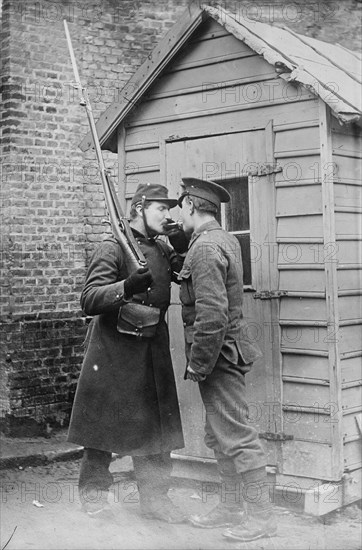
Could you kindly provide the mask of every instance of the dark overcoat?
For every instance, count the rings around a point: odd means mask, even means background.
[[[142,455],[155,454],[181,448],[184,446],[177,394],[169,347],[169,336],[167,324],[163,319],[158,325],[156,335],[151,338],[140,338],[119,333],[116,328],[118,313],[124,297],[123,282],[128,275],[122,250],[117,241],[111,237],[105,240],[96,251],[91,260],[81,298],[81,305],[86,314],[94,316],[89,326],[85,344],[85,355],[75,397],[69,430],[68,440],[81,446],[114,452],[123,455]],[[147,239],[137,232],[134,232],[154,279],[149,292],[135,296],[135,300],[161,309],[163,318],[170,303],[170,289],[174,271],[179,272],[183,261],[166,243]]]

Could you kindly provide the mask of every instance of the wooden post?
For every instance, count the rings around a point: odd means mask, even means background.
[[[119,200],[124,213],[126,213],[126,175],[125,171],[126,159],[125,143],[126,135],[126,131],[123,123],[118,126],[118,148],[117,146],[118,154],[118,186],[117,191]]]
[[[326,291],[327,327],[327,342],[330,372],[330,401],[331,407],[337,407],[337,413],[330,417],[332,446],[331,453],[332,475],[336,481],[342,478],[343,471],[343,438],[342,423],[343,419],[342,402],[342,392],[341,369],[339,349],[340,328],[339,319],[337,274],[337,263],[335,259],[328,259],[327,253],[324,262]],[[334,194],[332,143],[330,123],[330,109],[323,100],[319,99],[320,152],[323,219],[324,250],[331,246],[336,250],[336,244]]]
[[[270,326],[271,344],[271,364],[273,368],[273,388],[272,399],[274,403],[278,403],[278,409],[274,419],[275,424],[272,431],[279,432],[283,432],[282,393],[282,358],[280,349],[281,345],[280,310],[280,299],[274,299],[269,301],[271,311],[270,312],[271,328]],[[277,238],[276,215],[276,203],[275,172],[265,177],[269,188],[270,208],[266,208],[266,214],[268,218],[268,244],[267,248],[269,275],[269,290],[274,291],[279,290],[279,283],[278,260],[276,249]],[[272,167],[275,162],[275,157],[274,153],[275,135],[273,124],[273,120],[270,120],[266,126],[265,131],[266,163]],[[282,460],[280,443],[275,442],[278,462],[280,465]]]

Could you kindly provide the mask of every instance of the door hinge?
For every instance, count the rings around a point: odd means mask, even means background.
[[[293,440],[295,436],[291,435],[288,435],[283,432],[275,432],[277,433],[271,432],[261,432],[263,433],[259,433],[259,437],[263,439],[275,441],[280,441]]]
[[[249,171],[248,174],[249,176],[253,176],[257,177],[271,175],[273,174],[282,172],[283,168],[282,167],[275,164],[271,164],[265,163],[257,167],[257,169]]]
[[[254,299],[266,300],[277,299],[283,296],[287,296],[288,295],[288,291],[282,290],[278,290],[272,291],[263,291],[257,292],[253,295]]]

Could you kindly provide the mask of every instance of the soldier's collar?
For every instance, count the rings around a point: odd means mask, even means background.
[[[201,226],[195,231],[193,233],[190,240],[189,247],[189,249],[198,237],[203,234],[207,234],[210,230],[211,231],[219,229],[222,229],[220,225],[217,221],[218,220],[212,220],[208,222],[207,222]]]
[[[195,235],[199,235],[205,232],[216,229],[220,229],[221,227],[217,220],[212,220],[207,222],[206,222],[199,227],[195,232],[194,230],[193,236]]]
[[[133,227],[131,227],[131,229],[136,239],[143,239],[147,241],[153,242],[158,238],[158,234],[153,237],[148,237]]]

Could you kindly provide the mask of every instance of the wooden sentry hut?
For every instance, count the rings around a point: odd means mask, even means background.
[[[268,454],[269,471],[292,503],[301,498],[306,511],[319,515],[361,497],[361,358],[362,354],[361,257],[361,56],[342,47],[297,34],[289,30],[234,16],[221,8],[193,6],[186,11],[124,88],[122,100],[112,104],[96,123],[103,149],[119,153],[119,196],[126,206],[140,181],[168,185],[172,195],[178,194],[182,175],[209,178],[225,186],[233,196],[232,206],[221,212],[221,223],[237,237],[244,253],[245,316],[250,320],[250,332],[265,353],[248,376],[250,420],[258,429]],[[197,385],[181,380],[185,366],[183,336],[177,288],[169,314],[171,342],[187,446],[174,455],[181,470],[208,478],[213,475],[213,457],[203,442],[203,413]],[[89,134],[80,145],[84,151],[92,146]]]

